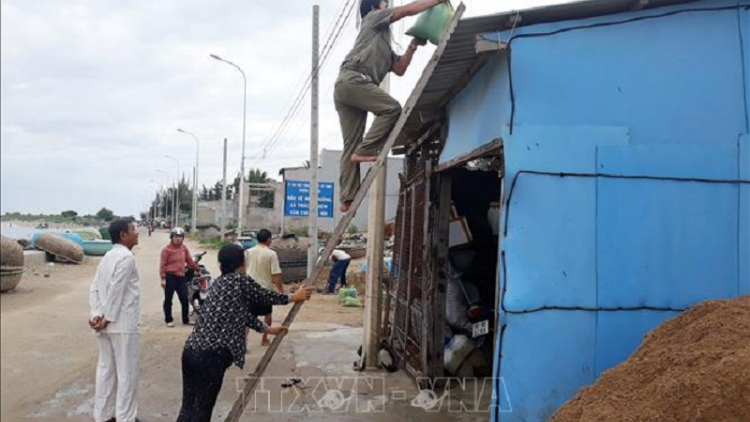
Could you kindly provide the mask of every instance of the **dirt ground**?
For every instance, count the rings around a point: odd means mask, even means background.
[[[595,384],[583,388],[552,417],[551,422],[605,422],[613,420],[624,422],[656,421],[669,422],[689,421],[694,422],[750,422],[750,325],[750,296],[741,296],[735,299],[702,302],[662,324],[648,334],[639,348],[625,361],[601,375]]]
[[[100,259],[88,257],[82,265],[55,264],[30,270],[15,291],[0,296],[0,418],[4,421],[92,421],[93,385],[98,348],[95,339],[86,323],[89,314],[88,288]],[[379,371],[369,371],[363,374],[352,371],[357,347],[361,344],[363,309],[345,308],[338,304],[336,296],[314,295],[312,300],[304,306],[268,368],[258,393],[251,401],[241,420],[263,421],[268,420],[392,420],[396,413],[400,420],[437,422],[441,420],[484,421],[489,419],[485,404],[490,392],[486,390],[476,412],[454,412],[447,406],[427,408],[414,401],[421,394],[414,382],[402,372],[391,374]],[[163,295],[157,272],[159,249],[169,241],[166,232],[156,232],[150,237],[142,230],[140,244],[135,250],[141,281],[141,305],[142,311],[140,379],[138,395],[139,416],[146,421],[175,421],[181,401],[181,380],[180,357],[190,326],[165,327],[162,308]],[[228,372],[214,412],[214,420],[223,420],[237,397],[243,378],[253,371],[265,350],[259,346],[260,336],[252,332],[248,341],[248,355],[244,371],[233,366]],[[215,251],[210,251],[203,260],[212,275],[219,275]],[[282,381],[291,377],[303,379],[304,383],[288,389],[281,388]],[[290,307],[275,307],[274,321],[282,321]],[[192,253],[202,250],[197,244],[188,241]],[[176,296],[174,311],[180,309]],[[462,403],[472,398],[461,398]]]

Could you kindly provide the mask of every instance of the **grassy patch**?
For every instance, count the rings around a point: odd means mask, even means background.
[[[212,237],[206,238],[199,240],[200,245],[210,249],[219,249],[223,246],[232,243],[223,240],[221,236]]]

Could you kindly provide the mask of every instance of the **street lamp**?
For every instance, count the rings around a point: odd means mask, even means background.
[[[165,157],[173,161],[177,164],[177,177],[175,183],[175,200],[173,205],[174,207],[174,228],[178,227],[179,223],[179,194],[180,172],[180,163],[178,159],[174,157],[169,155],[165,155]]]
[[[245,171],[245,142],[246,120],[246,109],[247,87],[247,82],[245,73],[239,66],[232,62],[224,59],[214,54],[210,54],[210,57],[214,59],[228,64],[236,68],[242,74],[244,85],[243,108],[242,148],[240,172],[239,206],[238,215],[237,232],[240,237],[242,233],[242,225],[244,213],[243,201],[245,196],[245,185],[244,181]]]
[[[199,151],[199,141],[197,137],[192,133],[184,130],[178,127],[177,131],[188,135],[192,136],[195,141],[196,145],[196,159],[194,180],[193,189],[193,196],[192,219],[191,232],[196,234],[197,215],[198,193]]]

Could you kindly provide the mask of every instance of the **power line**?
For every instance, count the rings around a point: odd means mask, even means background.
[[[287,112],[281,122],[265,144],[263,149],[264,155],[275,142],[276,138],[278,138],[293,115],[299,107],[299,103],[303,100],[306,95],[311,79],[312,74],[308,73],[306,78],[303,83],[296,96],[293,95],[289,98],[294,98]],[[338,17],[330,22],[332,22],[327,31],[327,39],[324,45],[324,49],[328,47],[337,25],[339,24],[348,4],[352,1],[350,0],[344,0],[346,2],[340,11]]]
[[[306,98],[311,83],[312,75],[311,71],[307,78],[304,88],[299,94],[297,100],[286,116],[279,129],[269,141],[266,145],[265,151],[266,153],[275,147],[286,132],[291,121],[293,119]],[[338,26],[338,30],[331,42],[331,36],[324,47],[324,51],[318,68],[318,72],[323,68],[341,34],[342,29],[346,24],[350,17],[355,4],[353,4],[343,22]],[[337,22],[341,22],[341,18],[345,10],[342,11]],[[347,5],[352,1],[347,0]]]
[[[356,4],[356,0],[347,0],[335,21],[333,28],[322,50],[321,60],[318,69],[318,73],[323,68],[331,54],[334,50],[344,28],[350,19]],[[285,115],[281,123],[273,134],[266,143],[263,149],[264,156],[276,146],[277,146],[283,135],[287,132],[289,125],[302,105],[311,83],[312,77],[312,72],[310,72],[307,77],[292,106]]]
[[[299,99],[299,94],[295,97],[294,92],[305,92],[309,83],[311,75],[308,74],[306,80],[304,76],[298,80],[284,105],[283,109],[292,109]],[[327,40],[326,43],[328,43],[342,14],[350,0],[341,0],[341,1],[335,10],[341,10],[339,13],[339,19],[332,19],[329,24],[325,32]],[[282,119],[282,123],[277,126],[274,133],[264,145],[262,152],[255,156],[256,161],[261,155],[265,158],[268,146],[271,140],[275,137],[282,127],[286,118],[286,114],[284,119]]]

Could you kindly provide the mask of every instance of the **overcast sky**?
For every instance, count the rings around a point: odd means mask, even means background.
[[[321,5],[321,45],[346,0],[211,0],[141,0],[119,1],[83,0],[3,0],[1,4],[0,212],[58,213],[69,208],[85,215],[106,206],[120,215],[136,215],[147,207],[157,187],[175,179],[178,166],[164,156],[169,153],[180,161],[180,170],[190,178],[196,157],[195,140],[176,131],[177,127],[194,133],[200,140],[200,184],[211,185],[222,177],[222,138],[228,138],[228,172],[230,180],[240,167],[242,124],[242,77],[237,70],[208,56],[213,53],[240,65],[248,76],[247,104],[246,167],[258,167],[276,178],[280,168],[301,165],[309,156],[309,96],[283,138],[262,159],[262,150],[287,111],[291,100],[310,71],[312,4]],[[340,149],[342,145],[337,117],[332,102],[332,90],[338,67],[357,33],[353,17],[343,31],[320,76],[320,149]],[[562,0],[466,0],[468,17],[558,2]],[[420,50],[405,77],[392,79],[392,94],[404,103],[435,47],[427,47]],[[410,40],[402,34],[414,19],[393,26],[396,52],[401,53]]]

